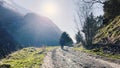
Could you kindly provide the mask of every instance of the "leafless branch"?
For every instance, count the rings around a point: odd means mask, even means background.
[[[73,2],[75,3],[77,7],[76,11],[76,15],[74,16],[74,20],[76,27],[75,27],[78,31],[82,30],[79,28],[83,28],[85,21],[85,20],[89,15],[91,12],[90,8],[91,10],[90,5],[91,4],[87,4],[82,1],[83,0],[78,0],[77,2]],[[83,2],[83,3],[82,4],[82,2]]]
[[[103,4],[104,4],[104,1],[98,0],[90,0],[92,1],[81,0],[85,3],[87,3],[91,4],[90,7],[91,9],[93,5],[98,3]]]
[[[100,0],[93,0],[89,1],[83,0],[83,2],[88,3],[93,3],[91,4],[99,3],[103,4],[105,3]]]

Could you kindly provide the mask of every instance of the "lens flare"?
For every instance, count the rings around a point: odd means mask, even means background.
[[[55,6],[57,5],[51,4],[47,3],[49,4],[45,4],[43,7],[44,14],[45,13],[49,15],[55,15],[57,12],[58,8]]]

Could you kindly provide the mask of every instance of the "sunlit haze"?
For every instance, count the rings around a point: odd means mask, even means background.
[[[46,15],[54,16],[54,15],[58,14],[58,10],[59,10],[57,5],[56,5],[52,3],[47,3],[41,6],[43,12],[47,14]]]
[[[74,33],[75,35],[74,31],[75,33],[74,27],[75,29],[74,18],[75,6],[73,2],[73,0],[13,0],[14,2],[20,6],[25,8],[31,11],[40,15],[45,16],[49,18],[63,31],[64,31],[68,32],[73,39],[74,39]]]

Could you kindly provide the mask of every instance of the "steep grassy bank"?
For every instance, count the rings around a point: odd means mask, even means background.
[[[94,43],[99,43],[110,44],[108,43],[115,44],[119,44],[120,46],[120,16],[115,17],[117,18],[113,18],[115,19],[111,21],[110,24],[109,24],[106,26],[105,26],[99,30],[97,34],[94,39]]]
[[[98,47],[101,47],[103,52],[107,54],[111,54],[115,55],[116,54],[120,54],[120,16],[118,16],[109,22],[111,23],[107,25],[100,29],[96,35],[94,39],[94,44],[98,44]]]
[[[30,48],[25,48],[15,52],[11,54],[6,58],[1,60],[1,61],[0,65],[3,66],[1,65],[5,66],[8,66],[12,68],[40,68],[41,64],[42,65],[44,57],[45,57],[46,53],[54,48],[54,47],[41,48],[29,47]]]
[[[86,52],[91,54],[92,55],[97,55],[103,57],[105,57],[107,59],[112,60],[112,62],[120,59],[120,16],[117,16],[117,17],[110,21],[111,22],[107,25],[105,25],[100,29],[99,29],[94,39],[94,42],[93,49],[89,50],[85,49],[86,48],[80,47],[74,48],[74,50]]]

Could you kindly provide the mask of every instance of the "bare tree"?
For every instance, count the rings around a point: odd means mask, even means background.
[[[102,4],[105,3],[103,2],[107,0],[83,0],[85,3],[100,3]]]
[[[97,30],[97,24],[98,26],[97,22],[98,22],[96,18],[95,19],[92,13],[91,15],[92,11],[91,5],[93,5],[93,3],[88,1],[83,0],[85,1],[82,0],[78,0],[75,2],[77,7],[76,10],[76,15],[77,17],[75,19],[76,27],[78,31],[79,32],[83,32],[85,37],[85,38],[84,42],[81,43],[83,43],[85,47],[89,45],[92,45],[93,38]],[[82,29],[79,29],[79,27],[82,27]],[[95,0],[91,0],[93,1]]]
[[[80,27],[80,26],[83,27],[84,25],[84,23],[83,23],[87,17],[88,17],[91,12],[91,6],[90,8],[91,4],[89,2],[89,4],[85,2],[82,0],[75,0],[74,2],[76,6],[75,10],[76,12],[75,17],[74,15],[74,19],[76,26],[76,28],[79,32],[81,30]]]
[[[105,1],[108,1],[106,0],[81,0],[86,3],[91,3],[91,6],[97,3],[104,4]]]
[[[82,0],[76,0],[74,1],[76,5],[76,13],[74,19],[77,31],[77,33],[80,32],[78,33],[82,33],[82,32],[86,18],[88,17],[91,12],[91,4],[88,4],[86,3]],[[83,43],[84,45],[84,42]]]

